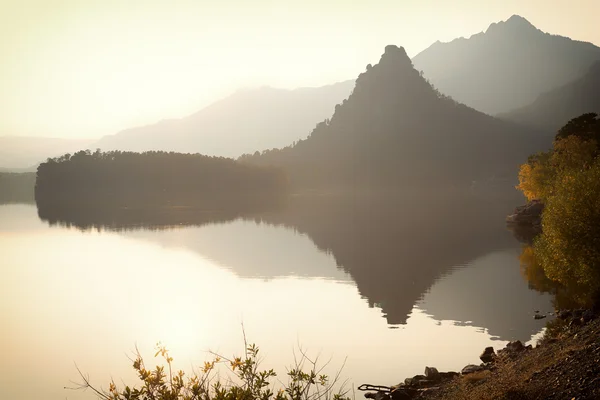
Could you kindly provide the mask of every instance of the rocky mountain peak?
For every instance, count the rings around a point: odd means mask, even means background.
[[[412,62],[410,58],[407,54],[403,46],[399,47],[395,45],[387,45],[379,63],[380,65],[387,64],[395,64],[395,66],[410,66],[412,69]]]
[[[486,33],[497,33],[495,32],[522,34],[525,32],[536,32],[539,30],[525,18],[518,15],[514,15],[505,21],[501,21],[497,23],[492,23],[489,27]]]

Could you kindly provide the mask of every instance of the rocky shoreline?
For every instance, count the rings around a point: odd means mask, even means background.
[[[534,348],[531,344],[526,346],[519,340],[511,342],[496,352],[493,347],[487,347],[480,355],[482,363],[478,365],[467,365],[459,372],[440,372],[434,367],[425,367],[424,374],[406,378],[402,383],[388,387],[361,386],[358,390],[379,390],[366,393],[365,397],[377,400],[451,399],[600,399],[600,320],[596,309],[580,310],[564,310],[556,313],[556,319],[549,322],[545,335]]]
[[[515,208],[512,214],[508,215],[506,219],[507,224],[515,226],[523,226],[535,228],[541,228],[541,218],[544,207],[544,204],[539,200],[532,200],[526,204]]]

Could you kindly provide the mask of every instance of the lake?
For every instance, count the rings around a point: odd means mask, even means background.
[[[519,257],[522,246],[506,228],[503,217],[522,201],[516,195],[438,194],[362,195],[296,196],[276,209],[239,213],[217,213],[186,208],[136,211],[39,210],[32,204],[0,205],[0,305],[2,320],[0,399],[94,399],[93,393],[63,389],[79,378],[76,365],[98,385],[106,387],[111,377],[130,383],[135,382],[129,358],[136,345],[152,366],[155,344],[160,341],[169,348],[177,367],[188,371],[213,357],[209,351],[229,356],[243,353],[243,335],[260,347],[265,368],[275,368],[285,382],[285,366],[290,366],[299,347],[328,364],[330,375],[343,366],[341,375],[352,388],[364,383],[392,385],[433,365],[441,370],[459,370],[468,363],[479,363],[478,356],[486,346],[502,347],[508,340],[536,341],[547,321],[533,319],[534,312],[552,312],[552,296],[531,290],[520,272]]]

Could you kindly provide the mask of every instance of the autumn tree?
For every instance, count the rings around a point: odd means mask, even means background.
[[[522,191],[527,200],[545,199],[547,197],[553,178],[554,172],[550,165],[550,152],[542,152],[529,157],[528,163],[521,165],[518,176],[519,184],[516,188]]]
[[[570,121],[558,132],[551,151],[533,156],[520,169],[518,187],[529,200],[540,199],[545,205],[542,217],[542,234],[536,238],[532,249],[524,251],[522,260],[529,260],[523,274],[539,283],[542,269],[543,276],[568,288],[579,288],[578,292],[594,295],[600,292],[600,159],[597,141],[600,137],[600,125],[596,114],[585,114]]]

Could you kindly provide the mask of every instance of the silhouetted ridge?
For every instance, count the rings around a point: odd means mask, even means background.
[[[139,152],[156,150],[197,153],[230,157],[237,157],[245,152],[263,148],[280,147],[306,136],[317,122],[331,115],[334,105],[346,98],[355,82],[347,81],[321,87],[289,90],[266,87],[240,90],[233,94],[206,107],[199,111],[184,118],[163,120],[158,123],[124,130],[114,135],[105,136],[91,147],[106,150],[126,150]]]
[[[443,95],[429,84],[414,67],[403,48],[391,45],[387,47],[378,64],[367,66],[366,71],[357,78],[355,87],[349,98],[337,106],[331,119],[319,123],[308,138],[281,150],[265,150],[261,154],[243,155],[240,160],[257,164],[282,166],[287,169],[294,185],[313,187],[324,185],[379,186],[442,183],[448,185],[469,185],[474,181],[515,175],[519,163],[524,161],[530,152],[544,146],[531,133],[464,106]]]
[[[532,24],[525,18],[521,16],[517,15],[512,15],[508,20],[490,24],[486,32],[487,33],[498,31],[505,31],[502,33],[517,34],[522,34],[528,32],[541,32]]]
[[[499,115],[504,119],[543,129],[550,133],[554,133],[572,119],[585,113],[600,113],[600,61],[596,61],[589,69],[586,75],[581,78],[555,89],[541,95],[530,105]]]
[[[485,32],[475,34],[467,38],[460,38],[447,43],[437,42],[413,58],[413,63],[440,91],[469,106],[492,115],[506,112],[530,104],[541,94],[579,78],[584,75],[593,63],[600,59],[600,48],[590,43],[582,42],[544,32],[538,29],[523,17],[515,15],[507,20],[491,24]]]

